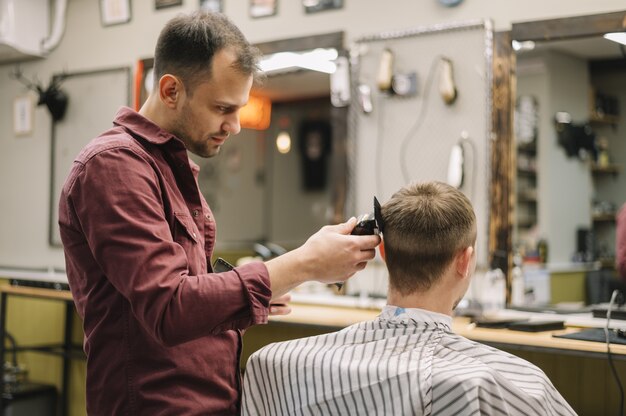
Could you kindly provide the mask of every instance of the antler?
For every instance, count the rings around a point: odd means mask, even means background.
[[[22,70],[18,64],[10,74],[10,76],[18,81],[24,85],[28,88],[34,91],[41,93],[43,90],[41,86],[37,83],[33,82],[24,76]]]

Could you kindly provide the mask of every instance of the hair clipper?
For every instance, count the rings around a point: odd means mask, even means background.
[[[353,230],[352,229],[351,235],[378,235],[380,230],[378,224],[376,211],[381,209],[375,197],[375,212],[361,215],[357,219],[357,223]],[[334,283],[339,290],[343,287],[343,283]]]

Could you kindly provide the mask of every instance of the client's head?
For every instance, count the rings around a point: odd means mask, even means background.
[[[465,292],[475,265],[476,218],[470,201],[463,193],[453,187],[441,182],[429,182],[412,184],[398,191],[383,206],[381,212],[384,225],[384,243],[387,267],[389,272],[389,290],[397,296],[407,296],[417,293],[425,293],[442,284],[453,287],[452,295],[461,298]]]

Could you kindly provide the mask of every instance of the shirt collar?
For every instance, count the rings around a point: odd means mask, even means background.
[[[172,140],[178,143],[182,148],[186,149],[184,143],[177,137],[163,129],[153,122],[132,109],[128,107],[121,107],[118,111],[114,119],[113,123],[126,128],[150,143],[161,145],[165,144]],[[200,169],[197,164],[187,157],[188,162],[193,173],[196,178]]]
[[[128,107],[121,107],[118,111],[114,119],[113,123],[128,129],[148,142],[159,145],[165,144],[171,140],[175,140],[185,147],[181,140],[172,134],[163,129],[147,118],[132,109]]]
[[[380,319],[394,323],[401,323],[406,324],[412,322],[419,325],[420,323],[431,324],[435,326],[443,326],[450,330],[452,323],[452,317],[444,314],[418,308],[404,308],[392,305],[386,305],[379,316]]]

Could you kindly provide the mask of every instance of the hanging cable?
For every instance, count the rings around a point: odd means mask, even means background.
[[[618,374],[613,361],[612,353],[610,347],[609,326],[610,322],[611,312],[617,297],[621,293],[617,290],[614,290],[612,293],[607,311],[607,317],[606,324],[604,329],[607,349],[607,353],[609,365],[614,378],[615,378],[619,390],[620,398],[619,407],[618,411],[618,415],[623,415],[624,403],[624,394],[622,385]]]
[[[17,343],[14,337],[9,333],[5,331],[5,338],[8,339],[11,345],[12,359],[12,363],[15,369],[18,365],[17,362]]]

